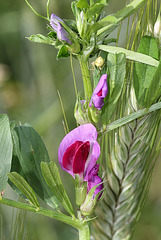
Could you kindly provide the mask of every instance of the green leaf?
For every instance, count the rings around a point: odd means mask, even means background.
[[[64,45],[62,45],[58,52],[57,57],[58,59],[61,58],[69,57],[70,55],[68,52],[68,50],[66,46]]]
[[[45,162],[49,162],[49,156],[46,148],[41,138],[38,134],[31,126],[23,125],[24,126],[15,127],[14,130],[14,134],[18,134],[17,135],[19,142],[15,141],[15,145],[16,153],[26,180],[30,185],[39,197],[45,201],[53,208],[58,208],[58,201],[51,191],[48,187],[42,175],[40,163],[43,161]]]
[[[89,19],[95,15],[96,13],[97,16],[102,12],[103,8],[107,5],[106,0],[97,0],[94,5],[87,10],[87,18]]]
[[[126,72],[126,58],[124,54],[122,53],[118,53],[120,54],[108,54],[107,61],[108,71],[109,75],[108,82],[108,93],[105,105],[104,104],[102,119],[103,124],[107,124],[108,122],[111,118],[113,114],[116,107],[116,105],[121,94],[124,83],[125,76]]]
[[[81,8],[79,9],[84,9],[89,8],[89,4],[88,4],[87,0],[78,0],[78,3],[77,1],[76,7]]]
[[[8,172],[10,172],[12,156],[12,150],[13,146],[11,136],[9,121],[9,120],[7,116],[8,115],[2,114],[0,116],[0,192],[4,190],[6,186],[8,178],[7,175]]]
[[[88,34],[91,35],[93,33],[97,32],[98,30],[108,25],[114,24],[114,26],[117,22],[117,18],[116,20],[115,16],[110,15],[105,18],[95,23],[90,26],[89,25]]]
[[[156,77],[156,67],[151,66],[141,63],[135,63],[134,65],[133,78],[133,83],[138,104],[142,107],[146,107],[150,106],[153,102],[156,96],[155,95],[156,90],[157,86],[159,89],[159,78],[158,73]],[[156,39],[153,38],[148,36],[146,36],[142,38],[138,48],[138,52],[148,55],[153,58],[158,59],[158,48],[157,44]],[[159,65],[158,68],[160,68]],[[155,82],[156,86],[154,84]],[[156,80],[153,79],[155,78]]]
[[[129,16],[136,12],[137,12],[137,10],[148,0],[133,0],[132,2],[127,5],[122,9],[113,15],[116,19],[116,23],[111,23],[111,24],[104,27],[100,29],[97,33],[97,35],[101,35],[98,37],[101,39],[108,35],[111,32],[116,28],[118,23]],[[107,18],[105,16],[105,18],[101,20],[103,21]]]
[[[103,127],[99,132],[99,136],[102,136],[102,134],[105,134],[126,124],[132,122],[132,121],[142,117],[149,114],[150,113],[155,112],[153,111],[161,110],[161,102],[160,102],[153,104],[150,108],[146,108],[142,109],[130,114],[115,121],[114,121],[106,126],[107,127]]]
[[[71,203],[65,190],[61,180],[59,172],[58,167],[57,167],[55,162],[45,163],[47,162],[42,162],[41,165],[42,173],[45,180],[47,184],[50,188],[54,194],[60,202],[64,208],[65,208],[67,212],[73,216],[74,214],[73,208]]]
[[[9,179],[15,184],[18,189],[20,189],[20,190],[28,199],[31,203],[32,204],[38,208],[39,208],[39,205],[36,195],[33,190],[27,182],[22,176],[15,172],[13,172],[8,174]]]
[[[32,35],[29,37],[26,38],[33,42],[40,43],[48,44],[51,45],[55,45],[55,41],[52,40],[52,39],[45,36],[41,34],[35,34],[37,35]]]
[[[159,63],[160,62],[156,60],[156,59],[152,57],[142,53],[136,52],[119,47],[103,45],[98,45],[98,48],[101,50],[111,53],[116,54],[120,53],[124,53],[125,54],[127,59],[142,63],[156,67],[158,67]]]
[[[160,62],[158,67],[154,75],[150,85],[147,90],[146,93],[145,97],[146,105],[149,106],[157,100],[161,95],[161,60],[160,58]]]

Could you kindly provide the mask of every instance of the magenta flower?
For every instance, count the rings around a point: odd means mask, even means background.
[[[98,111],[99,109],[100,111],[104,104],[104,99],[106,96],[108,92],[107,79],[107,74],[103,74],[100,79],[95,89],[94,90],[90,101],[89,106],[92,107],[92,102],[94,105],[94,107],[98,109]]]
[[[87,189],[87,193],[94,187],[97,185],[100,184],[100,185],[96,188],[94,193],[93,197],[94,199],[96,195],[100,192],[101,192],[99,196],[99,198],[101,197],[102,193],[101,191],[103,190],[103,187],[102,179],[98,176],[99,166],[99,164],[95,164],[95,165],[90,171],[88,175],[88,182]],[[99,183],[102,183],[102,184],[101,184]]]
[[[72,44],[71,40],[68,38],[69,34],[67,32],[61,24],[61,22],[64,23],[64,21],[60,18],[54,14],[52,12],[50,19],[50,23],[52,27],[55,31],[57,34],[57,36],[60,41],[64,41],[70,44]]]
[[[88,123],[80,126],[76,128],[70,132],[65,136],[60,144],[58,151],[58,157],[61,168],[66,171],[74,177],[75,177],[75,174],[79,174],[80,178],[84,181],[88,181],[89,177],[88,175],[91,170],[95,165],[96,162],[100,155],[100,147],[97,141],[97,133],[96,129],[92,124]]]

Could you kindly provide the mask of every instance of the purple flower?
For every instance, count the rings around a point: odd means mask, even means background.
[[[64,41],[70,44],[72,44],[71,40],[68,38],[69,34],[67,32],[61,24],[60,22],[64,23],[64,21],[60,18],[54,14],[52,12],[50,19],[50,23],[52,27],[55,31],[57,34],[57,36],[60,41]]]
[[[92,107],[92,101],[93,103],[95,108],[99,109],[100,111],[104,104],[104,99],[106,96],[108,92],[107,79],[107,74],[103,74],[100,79],[96,87],[93,92],[90,102],[89,106]]]
[[[99,164],[95,164],[95,165],[90,171],[88,175],[88,182],[87,189],[87,193],[89,193],[89,192],[92,188],[96,186],[96,185],[100,184],[98,187],[96,188],[94,193],[93,197],[94,199],[96,195],[100,192],[101,192],[99,196],[99,198],[101,197],[102,193],[101,191],[103,190],[103,187],[102,179],[98,176],[99,166]],[[100,183],[102,183],[102,184],[101,184]]]
[[[97,133],[96,129],[92,124],[88,123],[88,124],[81,125],[70,132],[65,136],[60,144],[58,151],[58,157],[61,168],[66,171],[74,177],[75,177],[75,174],[79,174],[80,178],[84,181],[88,181],[89,177],[89,173],[93,167],[94,167],[96,162],[100,155],[100,147],[97,141]]]

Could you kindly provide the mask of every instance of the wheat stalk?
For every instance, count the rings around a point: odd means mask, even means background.
[[[106,177],[107,181],[106,192],[104,199],[97,210],[97,218],[94,222],[94,234],[96,240],[126,240],[131,239],[135,223],[141,211],[147,195],[151,178],[152,172],[157,155],[156,145],[157,143],[157,136],[160,120],[160,111],[158,111],[136,120],[110,133],[109,135],[105,136],[105,152],[106,170],[107,168]],[[137,110],[133,94],[131,94],[131,98],[126,108],[126,112],[133,112]]]

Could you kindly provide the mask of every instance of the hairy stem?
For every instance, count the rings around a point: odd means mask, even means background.
[[[85,223],[85,224],[81,226],[78,230],[79,230],[79,240],[90,240],[90,236],[89,223]]]
[[[23,203],[8,199],[0,198],[0,203],[13,207],[27,211],[29,211],[37,213],[44,216],[50,217],[50,218],[58,220],[74,227],[78,229],[80,228],[82,224],[81,224],[80,220],[76,219],[77,218],[72,218],[60,212],[48,210],[40,207],[41,208],[37,208],[31,205],[24,203]]]
[[[78,59],[79,61],[82,74],[84,89],[85,99],[87,100],[91,98],[92,92],[92,87],[91,83],[90,72],[88,62],[88,60],[82,55],[78,57]]]

